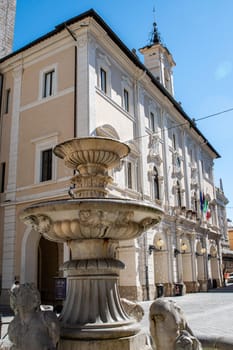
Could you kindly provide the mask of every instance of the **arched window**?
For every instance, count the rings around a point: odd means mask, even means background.
[[[177,181],[177,206],[180,207],[182,206],[181,195],[181,189],[179,181]]]
[[[158,172],[156,167],[154,167],[153,170],[153,187],[154,195],[154,199],[160,199],[159,183],[159,179]]]

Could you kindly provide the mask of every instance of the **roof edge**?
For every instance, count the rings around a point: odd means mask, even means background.
[[[121,40],[115,33],[107,24],[97,13],[93,8],[92,8],[81,14],[59,24],[55,28],[55,29],[36,39],[19,49],[0,59],[0,63],[1,63],[14,56],[26,50],[51,37],[52,36],[57,34],[63,30],[68,26],[76,22],[91,16],[108,34],[111,38],[122,50],[138,68],[143,69],[150,78],[154,85],[156,85],[161,92],[166,96],[178,111],[189,123],[192,128],[202,137],[205,143],[212,151],[216,155],[216,159],[221,157],[219,154],[209,142],[198,128],[193,121],[184,111],[179,104],[153,75],[139,59],[135,55]]]

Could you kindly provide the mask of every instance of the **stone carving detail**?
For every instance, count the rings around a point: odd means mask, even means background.
[[[10,293],[10,304],[15,314],[14,318],[9,325],[8,332],[10,340],[13,344],[12,350],[23,350],[27,349],[40,350],[55,350],[59,340],[60,334],[60,329],[59,322],[56,316],[56,314],[51,311],[40,311],[40,303],[41,305],[40,295],[34,284],[25,284],[13,289]]]
[[[45,215],[41,214],[40,216],[40,214],[36,216],[35,215],[31,215],[25,218],[25,223],[31,225],[34,230],[39,232],[43,234],[43,233],[47,233],[50,231],[51,225],[51,221],[49,217]]]
[[[57,220],[52,222],[50,218],[43,214],[36,216],[32,215],[28,216],[24,219],[24,222],[31,225],[33,229],[48,237],[53,238],[59,241],[65,237],[67,240],[79,238],[79,239],[88,238],[110,238],[115,239],[115,237],[122,239],[131,239],[138,236],[139,233],[157,224],[161,217],[155,219],[148,216],[139,222],[136,222],[135,216],[133,211],[123,211],[115,210],[117,211],[97,210],[80,210],[75,219],[71,220],[63,220],[61,221]]]
[[[158,134],[154,134],[150,136],[150,141],[149,148],[150,146],[149,155],[149,159],[152,163],[153,160],[159,167],[161,165],[162,161],[162,159],[160,155],[160,139]]]
[[[159,350],[180,350],[184,349],[189,350],[202,350],[202,346],[189,327],[182,311],[178,305],[172,300],[157,299],[151,306],[150,309],[149,320],[150,318],[150,330],[153,342],[154,349]]]
[[[128,315],[134,318],[139,322],[140,322],[144,315],[144,311],[140,304],[137,303],[124,298],[121,298],[121,303],[124,309]]]
[[[178,152],[176,150],[173,154],[173,176],[179,178],[177,179],[181,179],[183,178],[182,165],[182,160]]]

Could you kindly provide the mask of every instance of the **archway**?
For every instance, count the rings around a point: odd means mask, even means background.
[[[22,241],[21,268],[20,275],[20,283],[34,283],[40,291],[43,304],[44,303],[50,303],[54,301],[54,277],[58,276],[59,268],[65,259],[69,261],[69,250],[61,243],[56,243],[45,239],[37,232],[29,228],[27,228],[24,234]]]
[[[157,291],[157,297],[160,296],[159,293],[159,286],[163,284],[163,291],[164,295],[168,295],[170,294],[169,273],[168,253],[166,237],[161,233],[159,233],[155,235],[153,243],[154,243],[152,252],[153,251],[154,276],[154,281]]]

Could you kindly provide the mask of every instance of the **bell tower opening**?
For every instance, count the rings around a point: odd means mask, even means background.
[[[139,50],[144,57],[144,63],[145,65],[159,82],[167,89],[172,96],[174,96],[173,75],[173,67],[176,65],[171,54],[167,48],[162,42],[160,34],[157,27],[157,24],[154,19],[152,34],[151,32],[149,43],[144,47]]]

